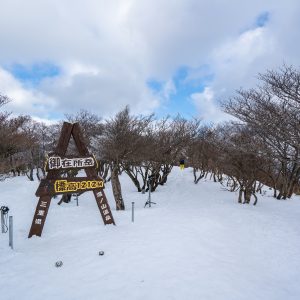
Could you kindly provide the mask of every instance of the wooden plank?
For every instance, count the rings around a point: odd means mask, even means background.
[[[73,126],[72,131],[72,135],[74,139],[76,145],[80,155],[87,156],[89,155],[89,153],[88,149],[85,144],[83,140],[83,139],[81,131],[79,124],[80,123],[74,123]]]
[[[106,196],[103,189],[102,190],[98,189],[100,190],[93,190],[94,195],[96,200],[97,205],[101,214],[104,224],[107,225],[111,224],[115,225],[114,219],[111,212]]]
[[[98,191],[96,190],[93,191],[95,198],[104,223],[106,225],[112,224],[115,225],[115,222],[109,205],[105,194],[103,189]],[[75,123],[74,125],[73,123],[72,135],[80,155],[89,155],[89,153],[88,149],[83,141],[83,140],[79,124]],[[85,171],[88,177],[93,177],[98,175],[95,169],[93,169],[85,168]]]
[[[42,232],[48,212],[51,201],[52,196],[46,194],[40,197],[37,205],[28,237],[30,238],[34,235],[41,236]],[[64,122],[55,152],[56,155],[64,156],[67,150],[73,128],[73,124]],[[59,176],[59,170],[52,170],[47,173],[46,179],[53,179]]]
[[[49,208],[51,201],[51,196],[43,195],[45,196],[40,197],[38,202],[34,216],[29,234],[28,238],[32,237],[34,235],[41,236],[42,232],[45,222]]]
[[[66,122],[64,122],[63,125],[58,142],[58,143],[54,151],[54,154],[56,154],[60,156],[64,156],[67,150],[67,148],[69,144],[73,127],[73,124]]]

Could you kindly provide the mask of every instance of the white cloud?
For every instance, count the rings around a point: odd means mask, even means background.
[[[224,100],[233,95],[236,89],[254,87],[258,84],[257,75],[269,69],[275,69],[281,66],[283,62],[299,67],[300,58],[298,54],[300,50],[300,43],[295,34],[298,36],[298,29],[300,25],[300,21],[297,16],[300,11],[300,5],[298,1],[293,1],[270,3],[266,10],[270,12],[270,21],[263,27],[257,27],[253,26],[234,36],[229,37],[224,41],[213,48],[211,55],[209,59],[210,65],[210,73],[214,74],[213,80],[206,85],[206,89],[201,93],[194,94],[190,97],[195,101],[198,112],[200,115],[204,113],[211,115],[211,119],[220,121],[228,119],[228,116],[222,113],[218,101]]]
[[[227,38],[224,42],[215,47],[209,59],[209,70],[204,69],[207,75],[214,74],[212,81],[205,83],[206,87],[203,92],[192,94],[191,97],[195,104],[199,115],[207,119],[214,121],[220,121],[227,120],[231,117],[222,112],[219,105],[219,100],[223,100],[233,95],[236,89],[242,87],[247,88],[256,86],[258,83],[257,76],[259,72],[264,72],[268,69],[278,68],[285,62],[299,67],[299,56],[295,55],[295,52],[300,50],[300,44],[295,35],[300,24],[297,14],[300,9],[299,3],[295,1],[289,1],[289,4],[279,4],[269,7],[271,18],[265,27],[257,27],[253,26],[249,29],[232,37]],[[198,75],[193,69],[188,76],[188,79],[194,80],[203,76],[203,71],[201,68]]]
[[[242,67],[247,66],[255,62],[255,59],[263,55],[272,51],[272,44],[266,32],[268,30],[260,27],[255,29],[246,31],[242,34],[236,39],[228,42],[223,45],[215,50],[213,56],[217,67],[221,68],[227,71],[229,71],[233,66],[242,64]]]
[[[173,81],[174,80],[169,79],[164,85],[162,91],[162,95],[161,95],[163,99],[168,100],[169,100],[170,96],[175,93],[176,93],[176,87]]]
[[[138,78],[136,74],[131,70],[126,68],[113,72],[95,67],[76,63],[67,65],[66,71],[62,76],[42,82],[40,89],[46,94],[52,97],[60,100],[59,106],[62,113],[67,113],[74,112],[82,108],[90,110],[103,116],[114,113],[123,108],[129,103],[132,113],[148,113],[153,111],[158,105],[158,101],[152,92],[144,82],[143,78]]]
[[[203,118],[218,122],[227,120],[231,118],[220,110],[219,100],[225,100],[234,94],[235,90],[241,87],[246,88],[257,85],[256,75],[260,72],[264,71],[270,62],[268,57],[273,55],[276,49],[274,40],[267,28],[255,28],[246,31],[235,38],[237,39],[231,39],[214,50],[211,57],[211,72],[215,74],[214,78],[206,87],[202,93],[197,93],[190,96],[195,104],[199,114],[205,116]]]
[[[38,117],[38,115],[43,115],[47,118],[51,118],[51,111],[54,111],[56,109],[57,105],[56,101],[52,98],[44,94],[39,91],[26,89],[22,86],[20,82],[15,79],[9,72],[5,70],[0,68],[0,89],[1,93],[10,97],[13,101],[7,104],[5,107],[7,110],[11,110],[15,113],[20,114],[28,114],[33,116]]]
[[[229,116],[222,112],[218,106],[215,102],[214,92],[210,87],[206,87],[203,92],[199,93],[195,93],[191,95],[191,98],[196,107],[199,112],[199,115],[201,119],[205,122],[211,121],[212,122],[218,122],[226,120],[230,119],[229,118]]]
[[[33,115],[32,119],[37,122],[46,124],[47,125],[53,125],[58,124],[60,120],[58,119],[59,120],[50,119],[52,120],[45,118],[47,119],[43,118],[42,118],[34,116]]]
[[[208,64],[215,76],[208,88],[215,94],[213,102],[230,94],[234,88],[254,84],[256,73],[268,67],[276,67],[283,62],[299,64],[300,43],[298,37],[300,3],[296,0],[278,1],[263,1],[259,0],[247,1],[233,0],[229,1],[187,0],[183,1],[163,0],[117,0],[113,1],[95,0],[43,0],[12,0],[8,1],[0,0],[1,5],[0,14],[0,67],[16,63],[29,64],[41,61],[49,61],[59,66],[63,72],[58,77],[44,80],[37,88],[26,89],[12,77],[6,85],[0,83],[0,91],[7,94],[16,100],[10,106],[18,112],[28,112],[42,118],[49,118],[52,112],[74,112],[82,108],[88,108],[104,116],[114,113],[128,104],[137,113],[149,112],[159,108],[163,103],[161,97],[153,93],[146,84],[150,78],[166,82],[164,91],[166,98],[176,90],[171,78],[179,67],[186,66],[195,69]],[[253,29],[255,18],[264,11],[269,11],[271,16],[266,28]]]

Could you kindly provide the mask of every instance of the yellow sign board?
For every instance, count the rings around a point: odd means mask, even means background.
[[[80,181],[76,181],[60,180],[56,180],[54,184],[54,189],[56,193],[76,192],[77,191],[81,190],[82,191],[94,189],[103,188],[105,183],[101,180],[92,180]]]

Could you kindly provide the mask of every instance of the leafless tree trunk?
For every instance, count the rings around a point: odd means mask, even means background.
[[[125,207],[122,195],[121,186],[119,179],[119,174],[118,166],[117,164],[113,164],[111,167],[111,181],[112,189],[116,204],[116,210],[125,210]]]

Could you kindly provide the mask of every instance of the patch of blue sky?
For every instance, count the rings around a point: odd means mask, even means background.
[[[264,12],[263,12],[259,15],[257,17],[255,23],[257,27],[262,27],[267,26],[265,25],[269,22],[270,18],[270,12],[266,11]]]
[[[155,79],[152,79],[148,80],[147,84],[150,89],[156,93],[158,93],[163,89],[164,83],[156,80]]]
[[[265,11],[263,12],[262,12],[258,15],[256,17],[253,22],[250,26],[248,25],[240,31],[240,34],[242,34],[248,31],[253,30],[257,28],[261,28],[265,27],[269,23],[271,16],[270,12],[266,11]]]
[[[55,112],[51,111],[53,112],[49,112],[48,117],[51,120],[59,120],[66,119],[65,114],[60,112]]]
[[[168,99],[164,99],[162,105],[156,112],[157,118],[163,117],[169,115],[173,117],[179,114],[184,117],[191,118],[197,115],[194,103],[191,99],[191,94],[202,92],[209,82],[213,80],[213,75],[209,71],[209,66],[204,66],[194,69],[184,66],[179,68],[172,78],[173,83],[175,87],[173,91],[170,92]],[[163,95],[163,92],[166,82],[158,81],[152,79],[148,81],[148,85],[153,92],[158,95]]]
[[[66,118],[64,113],[57,111],[53,111],[46,105],[45,105],[38,103],[33,103],[32,106],[36,109],[42,111],[47,112],[45,117],[50,121],[62,120]]]
[[[14,77],[20,81],[25,85],[30,86],[36,86],[43,80],[47,78],[50,78],[55,77],[61,74],[61,69],[56,65],[52,63],[48,62],[39,62],[41,63],[37,63],[29,65],[18,64],[18,63],[12,65],[6,68]]]

